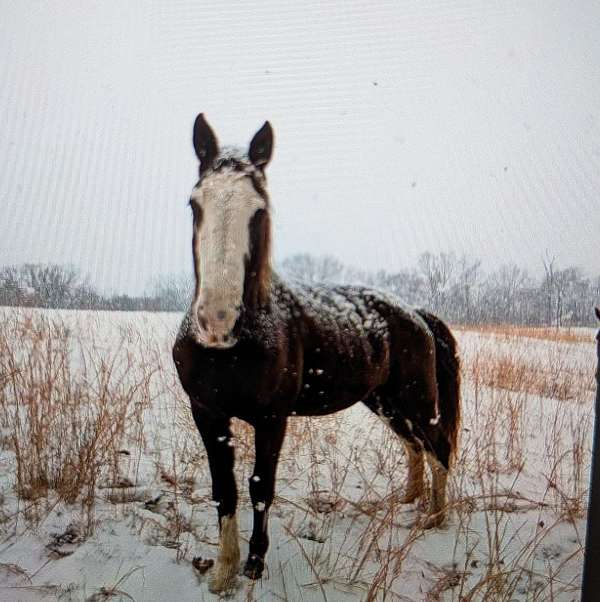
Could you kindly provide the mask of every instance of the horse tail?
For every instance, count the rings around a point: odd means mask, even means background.
[[[460,396],[460,362],[457,350],[457,342],[446,324],[434,315],[419,308],[418,313],[423,318],[434,335],[436,351],[436,375],[438,386],[438,399],[441,427],[450,444],[451,449],[450,458],[455,458],[457,454],[461,419]]]

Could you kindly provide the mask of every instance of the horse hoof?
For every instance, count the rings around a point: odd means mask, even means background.
[[[245,564],[243,572],[245,576],[253,580],[261,578],[263,572],[264,566],[264,560],[256,555],[250,555]]]
[[[237,583],[237,572],[234,566],[222,566],[217,563],[212,569],[209,574],[208,588],[211,593],[228,595],[235,592]]]

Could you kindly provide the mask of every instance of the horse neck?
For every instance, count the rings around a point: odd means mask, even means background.
[[[254,224],[251,244],[253,249],[245,271],[244,294],[243,301],[245,313],[252,313],[270,306],[272,273],[271,262],[271,224],[270,215],[268,211],[258,217],[258,223]]]

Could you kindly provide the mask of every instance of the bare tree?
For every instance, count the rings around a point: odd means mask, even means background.
[[[557,261],[555,256],[550,257],[548,252],[542,261],[544,266],[545,278],[542,285],[542,291],[544,292],[546,300],[546,321],[548,324],[552,324],[554,316],[554,302],[556,278],[555,274]]]
[[[555,309],[555,325],[558,327],[568,323],[574,323],[581,303],[579,302],[587,298],[587,289],[590,283],[585,281],[579,268],[575,267],[568,267],[568,268],[557,270],[554,275],[554,280],[556,304]]]
[[[305,282],[310,284],[321,283],[335,283],[344,281],[345,266],[338,260],[334,257],[329,255],[315,257],[309,254],[296,254],[284,260],[281,265],[282,271],[288,276]]]
[[[414,305],[428,305],[428,296],[424,277],[416,269],[405,269],[393,274],[388,274],[386,278],[376,284],[396,294],[407,302]]]
[[[0,288],[2,292],[3,303],[33,305],[50,308],[62,308],[79,307],[84,303],[88,305],[95,300],[98,296],[86,280],[81,278],[80,274],[74,267],[54,264],[22,264],[24,265],[5,267],[0,273]]]
[[[514,264],[506,264],[493,272],[488,276],[483,287],[482,296],[480,303],[483,320],[505,323],[526,323],[528,313],[534,312],[539,313],[532,305],[530,308],[532,312],[528,312],[528,305],[531,305],[531,299],[540,296],[534,287],[534,283],[527,271]]]
[[[27,292],[20,281],[18,268],[14,266],[6,266],[0,270],[0,303],[3,305],[26,305]]]
[[[590,323],[590,307],[600,304],[600,275],[590,279],[577,267],[559,268],[555,257],[548,255],[543,260],[544,273],[537,281],[525,270],[514,264],[505,265],[485,276],[479,260],[451,253],[424,254],[419,257],[418,265],[391,273],[381,270],[376,272],[346,266],[332,256],[315,257],[308,254],[295,255],[285,260],[281,266],[286,275],[310,283],[352,283],[378,287],[393,292],[410,304],[431,309],[449,321],[465,323],[506,323],[536,325],[585,325]],[[188,274],[160,276],[151,286],[149,293],[141,296],[117,295],[108,298],[99,294],[73,267],[50,264],[25,264],[0,268],[0,305],[22,305],[52,308],[105,309],[140,311],[186,311],[192,297],[193,280]]]
[[[418,263],[419,269],[425,281],[430,305],[433,309],[439,312],[444,310],[445,301],[446,294],[450,284],[456,261],[455,253],[440,253],[436,255],[427,252],[419,256]]]
[[[188,274],[170,274],[158,278],[153,286],[152,295],[158,309],[162,311],[185,311],[188,307],[192,299],[194,284],[193,279]]]
[[[481,261],[477,259],[471,260],[463,254],[456,263],[454,291],[452,307],[453,311],[453,319],[457,320],[464,323],[471,323],[476,321],[476,310],[479,306],[478,289],[480,275]]]

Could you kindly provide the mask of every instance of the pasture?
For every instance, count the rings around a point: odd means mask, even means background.
[[[458,459],[449,481],[450,518],[442,529],[421,530],[416,521],[422,511],[413,504],[400,504],[407,469],[403,447],[391,431],[361,404],[334,415],[318,418],[291,417],[279,465],[276,497],[271,513],[271,542],[264,578],[256,583],[240,575],[235,600],[466,600],[577,600],[581,576],[590,455],[595,362],[594,331],[487,327],[479,329],[454,327],[463,364],[463,418]],[[0,600],[215,600],[206,587],[206,569],[216,554],[218,537],[206,455],[170,356],[181,314],[26,310],[2,308],[0,312]],[[236,474],[240,495],[239,516],[243,556],[250,535],[252,512],[246,484],[252,473],[254,451],[251,428],[235,421]]]

